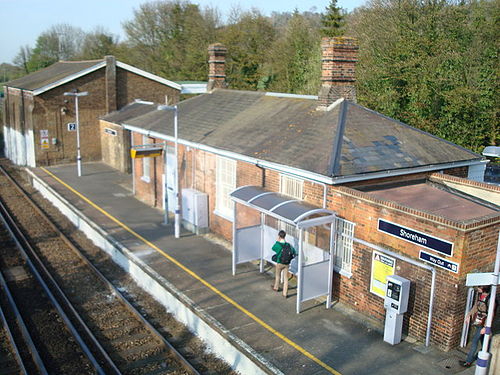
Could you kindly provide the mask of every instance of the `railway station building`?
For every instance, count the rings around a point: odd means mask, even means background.
[[[211,231],[233,243],[233,266],[248,261],[272,261],[266,246],[279,229],[285,229],[289,239],[302,253],[298,267],[311,280],[298,293],[304,298],[330,297],[382,325],[385,317],[383,299],[387,275],[397,275],[410,280],[410,298],[403,325],[404,334],[448,350],[460,344],[468,291],[464,281],[468,272],[491,272],[495,258],[500,221],[500,187],[482,182],[486,160],[478,154],[371,110],[356,103],[355,68],[358,47],[354,38],[323,38],[322,45],[322,86],[318,96],[310,96],[230,90],[224,82],[224,47],[218,44],[209,47],[209,92],[178,103],[178,139],[174,133],[174,112],[158,109],[154,103],[136,102],[101,118],[102,155],[116,155],[106,161],[119,170],[127,163],[123,143],[130,136],[130,148],[158,151],[161,156],[132,159],[133,190],[137,198],[161,210],[174,211],[176,189],[181,193],[183,225],[197,233]],[[336,217],[332,225],[324,219],[325,211]],[[104,132],[104,127],[116,131],[116,137]],[[301,225],[306,215],[310,225]]]
[[[103,59],[90,61],[60,61],[48,67],[18,79],[8,82],[4,86],[4,123],[5,155],[17,165],[26,165],[31,167],[74,162],[76,158],[77,139],[76,134],[76,99],[63,93],[88,92],[87,96],[80,97],[78,111],[80,128],[81,154],[84,161],[101,161],[101,144],[99,140],[99,117],[119,109],[138,98],[157,102],[170,104],[178,102],[182,88],[181,85],[116,60],[113,56],[107,56]]]

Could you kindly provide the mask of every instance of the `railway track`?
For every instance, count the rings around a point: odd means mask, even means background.
[[[8,362],[1,362],[0,368],[2,373],[23,374],[45,374],[50,373],[85,374],[104,373],[90,353],[61,307],[27,255],[18,237],[18,229],[12,222],[12,218],[5,210],[4,206],[0,201],[0,240],[2,245],[0,251],[1,259],[0,286],[2,290],[0,301],[2,320],[2,327],[6,340],[1,343],[7,355]]]
[[[0,198],[26,236],[25,242],[32,244],[33,252],[45,266],[45,270],[41,272],[52,288],[58,289],[57,298],[91,351],[86,357],[95,358],[97,363],[103,368],[105,373],[138,374],[233,374],[227,365],[205,352],[200,344],[193,345],[194,338],[190,338],[185,329],[181,329],[182,335],[179,334],[179,323],[174,322],[172,328],[168,326],[172,320],[162,309],[145,307],[136,308],[143,297],[137,297],[140,293],[128,286],[116,288],[98,268],[91,263],[76,244],[79,240],[68,238],[61,230],[9,175],[4,168],[0,166]],[[116,279],[118,270],[107,260],[101,263],[106,271],[116,272],[110,277]],[[67,232],[75,233],[74,229],[62,228]],[[132,303],[123,295],[133,298]],[[102,254],[89,256],[102,258]],[[154,305],[150,300],[146,306]],[[151,322],[145,319],[144,315],[148,316]],[[172,344],[166,339],[171,337]],[[36,195],[35,191],[29,195]],[[123,272],[118,278],[123,277]]]

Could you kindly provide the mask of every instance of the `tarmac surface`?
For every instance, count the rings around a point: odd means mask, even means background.
[[[289,298],[285,299],[270,288],[274,278],[272,266],[266,267],[267,272],[261,274],[255,264],[238,265],[236,277],[231,274],[231,253],[222,241],[214,241],[210,235],[197,236],[183,229],[180,240],[173,237],[173,225],[163,226],[163,212],[148,206],[133,197],[131,175],[123,174],[101,163],[84,163],[82,177],[77,176],[75,165],[33,169],[32,172],[68,201],[75,209],[81,212],[189,298],[199,310],[215,319],[227,331],[244,342],[259,355],[254,361],[267,361],[284,374],[401,375],[474,374],[474,367],[464,370],[457,361],[466,357],[461,351],[444,352],[408,338],[393,347],[383,341],[382,327],[338,304],[329,310],[319,301],[311,301],[304,304],[301,314],[295,313],[296,289],[289,289]]]

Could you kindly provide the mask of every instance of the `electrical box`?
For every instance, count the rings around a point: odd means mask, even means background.
[[[208,198],[207,194],[193,189],[182,189],[182,216],[184,223],[184,225],[187,229],[197,233],[202,233],[206,231],[203,229],[208,229]]]
[[[393,310],[396,314],[402,314],[407,311],[409,294],[410,288],[410,281],[406,279],[396,275],[391,275],[387,277],[387,285],[386,294],[384,302],[384,308]]]

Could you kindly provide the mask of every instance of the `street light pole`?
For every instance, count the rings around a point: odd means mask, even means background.
[[[175,215],[174,234],[175,238],[180,238],[180,225],[181,217],[180,206],[179,183],[178,174],[179,176],[178,165],[178,107],[176,106],[158,105],[157,110],[174,111],[174,134],[175,156],[175,175],[174,173],[175,197],[176,200],[175,205]],[[167,194],[166,185],[167,176],[165,171],[165,195]],[[168,205],[166,203],[165,208],[165,215],[169,215],[167,210]],[[165,222],[167,222],[169,218],[165,218]],[[166,156],[165,159],[166,162]]]
[[[78,175],[80,178],[81,174],[81,163],[80,142],[79,120],[79,109],[78,105],[79,101],[78,102],[79,97],[87,96],[89,92],[66,92],[65,91],[64,96],[71,96],[75,97],[75,103],[76,121],[77,143],[77,169]]]

